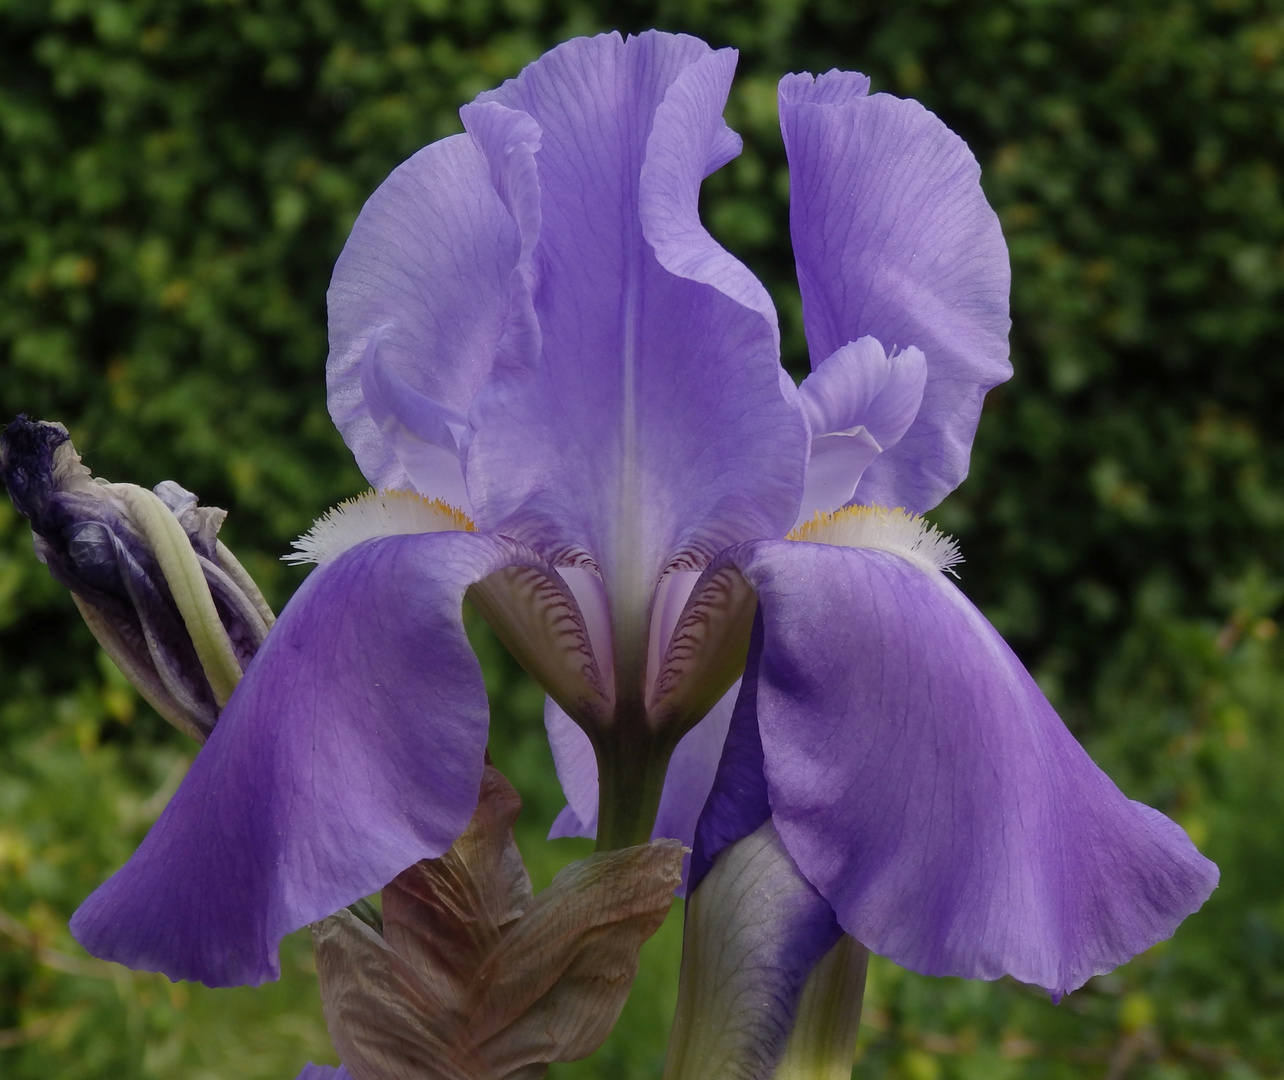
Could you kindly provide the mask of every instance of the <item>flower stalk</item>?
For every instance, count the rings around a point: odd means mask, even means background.
[[[621,730],[615,738],[598,740],[595,747],[599,773],[599,812],[596,844],[598,851],[607,851],[647,843],[651,837],[660,803],[667,768],[675,744],[670,737],[634,727]]]

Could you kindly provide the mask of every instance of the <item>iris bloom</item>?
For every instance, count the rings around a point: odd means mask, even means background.
[[[710,787],[757,610],[762,630],[741,702],[763,754],[767,804],[785,848],[849,933],[914,967],[1066,985],[1163,937],[1208,894],[1212,873],[1173,823],[1126,800],[1092,765],[997,635],[942,574],[953,549],[916,518],[963,480],[984,391],[1007,377],[1007,251],[966,146],[918,104],[868,92],[862,75],[786,76],[779,95],[792,187],[791,223],[813,372],[797,389],[780,368],[777,317],[762,285],[707,234],[696,213],[701,179],[736,155],[741,143],[721,119],[736,56],[689,38],[651,33],[570,41],[462,110],[466,133],[429,145],[397,169],[365,205],[336,269],[330,293],[330,412],[377,494],[337,510],[303,541],[318,564],[269,634],[177,794],[132,860],[79,909],[73,931],[97,955],[217,985],[275,977],[280,937],[380,888],[408,865],[446,851],[476,806],[487,728],[485,689],[460,616],[466,594],[550,695],[548,722],[570,806],[564,828],[596,826],[600,846],[627,846],[654,832],[689,839]]]

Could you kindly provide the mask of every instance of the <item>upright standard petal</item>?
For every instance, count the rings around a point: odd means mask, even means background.
[[[801,872],[832,905],[844,930],[874,951],[922,973],[992,979],[1007,973],[1057,993],[1069,991],[1166,937],[1208,898],[1217,881],[1217,869],[1197,852],[1180,827],[1149,807],[1128,800],[1073,739],[1023,667],[979,612],[938,572],[890,552],[795,542],[764,542],[735,548],[729,555],[759,592],[764,639],[756,677],[758,727],[773,822]]]
[[[331,350],[327,370],[330,412],[368,481],[377,489],[416,487],[421,493],[467,509],[460,456],[469,405],[491,366],[501,336],[508,305],[509,279],[518,257],[518,229],[489,182],[486,162],[468,137],[458,135],[427,146],[397,168],[367,201],[337,262],[328,295]]]
[[[466,126],[486,155],[510,208],[525,224],[532,334],[517,335],[474,407],[467,476],[481,526],[516,536],[552,557],[589,556],[599,567],[611,600],[613,624],[647,609],[660,574],[675,559],[698,565],[736,539],[782,534],[792,524],[801,488],[807,434],[798,408],[781,387],[773,315],[761,286],[705,233],[694,216],[699,180],[736,148],[721,116],[735,54],[712,51],[696,39],[650,33],[626,41],[615,35],[566,43],[463,112]],[[518,126],[538,124],[540,148],[530,156],[508,154]],[[645,624],[622,641],[616,632],[615,649],[629,646]]]
[[[278,975],[277,945],[283,936],[381,888],[407,865],[443,853],[465,827],[477,802],[486,739],[487,703],[479,666],[465,636],[460,608],[467,587],[507,565],[540,560],[512,542],[467,533],[443,532],[369,540],[315,570],[296,594],[251,665],[176,795],[131,860],[84,903],[72,920],[72,932],[91,953],[132,967],[217,986],[265,981]]]
[[[1012,375],[1007,356],[1009,265],[998,221],[980,189],[978,166],[964,143],[918,103],[885,95],[866,96],[868,80],[850,73],[831,72],[814,80],[808,75],[789,75],[780,83],[780,113],[791,177],[791,228],[813,369],[846,344],[869,334],[891,351],[916,345],[927,359],[927,379],[919,414],[902,439],[872,461],[855,493],[859,503],[906,507],[920,513],[934,506],[965,477],[984,392]]]

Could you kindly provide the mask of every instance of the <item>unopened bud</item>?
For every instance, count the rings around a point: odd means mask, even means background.
[[[170,480],[150,491],[131,484],[115,484],[91,477],[61,424],[18,418],[0,434],[0,475],[16,508],[31,524],[36,554],[56,580],[68,588],[91,631],[111,658],[155,709],[182,731],[203,743],[212,731],[221,710],[274,620],[257,586],[216,535],[227,512],[199,505],[195,496]]]

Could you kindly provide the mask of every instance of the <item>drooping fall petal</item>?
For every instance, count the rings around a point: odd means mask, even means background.
[[[465,827],[476,804],[487,725],[487,705],[480,670],[464,633],[461,609],[466,588],[504,566],[539,559],[512,542],[459,531],[390,537],[361,544],[314,571],[296,595],[260,650],[178,792],[131,860],[89,898],[72,919],[72,931],[91,953],[139,968],[218,985],[260,982],[278,975],[277,944],[284,935],[376,891],[409,863],[443,853]]]
[[[1216,868],[1199,854],[1179,826],[1150,808],[1127,799],[1074,740],[1023,667],[984,618],[940,572],[886,551],[796,542],[762,542],[729,553],[758,592],[763,630],[761,661],[751,672],[771,820],[799,870],[832,905],[844,930],[877,953],[922,973],[986,978],[1009,974],[1057,993],[1069,991],[1161,940],[1205,901],[1218,880]]]

